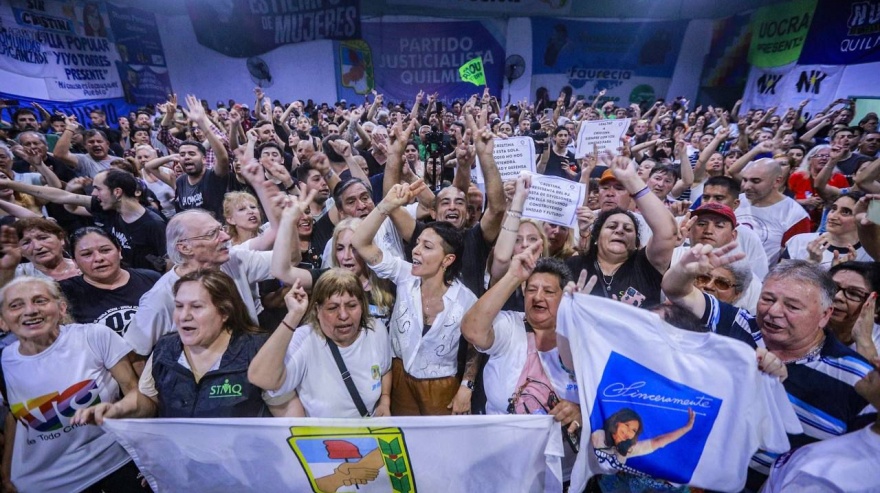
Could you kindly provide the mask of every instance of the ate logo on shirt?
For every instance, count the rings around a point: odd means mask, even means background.
[[[604,466],[683,484],[689,483],[699,461],[722,404],[721,399],[670,379],[616,352],[612,352],[604,369],[590,417],[592,446],[598,461]]]
[[[10,406],[10,410],[17,421],[30,428],[39,432],[49,432],[64,428],[65,432],[70,431],[69,421],[74,415],[78,409],[85,408],[101,403],[96,380],[84,380],[69,387],[63,391],[50,393],[19,403],[15,403]]]

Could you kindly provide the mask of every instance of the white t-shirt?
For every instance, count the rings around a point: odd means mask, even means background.
[[[778,458],[761,493],[810,492],[867,493],[880,491],[880,435],[869,427],[842,436],[810,444]]]
[[[484,385],[487,398],[486,410],[487,414],[507,414],[508,400],[516,390],[516,385],[526,363],[528,344],[524,319],[524,313],[513,311],[500,311],[493,321],[494,341],[491,347],[482,352],[490,356],[483,373]],[[561,365],[557,347],[547,351],[537,351],[545,374],[553,385],[555,393],[562,399],[574,402],[578,402],[578,391],[577,382],[573,380]]]
[[[394,356],[401,359],[407,373],[416,378],[438,378],[454,376],[458,368],[458,352],[461,335],[461,324],[464,314],[477,302],[477,297],[457,279],[448,288],[442,299],[444,308],[435,318],[431,327],[423,337],[423,313],[421,289],[421,279],[411,274],[412,264],[390,254],[383,254],[383,259],[380,263],[370,267],[378,277],[391,280],[397,286],[397,296],[390,322],[391,343]]]
[[[71,426],[70,421],[77,410],[103,402],[113,403],[120,398],[120,388],[109,371],[132,350],[119,335],[103,324],[71,324],[62,326],[58,339],[41,353],[27,356],[20,354],[18,340],[5,348],[2,355],[2,363],[11,411],[17,420],[12,465],[12,480],[20,492],[55,492],[64,493],[81,490],[98,481],[131,460],[127,452],[98,426]]]
[[[744,486],[750,458],[760,447],[782,453],[790,448],[785,430],[800,431],[800,425],[780,382],[758,371],[754,349],[742,342],[712,333],[697,333],[678,329],[662,321],[657,314],[599,297],[578,294],[564,297],[559,308],[556,337],[568,339],[578,381],[584,426],[589,425],[590,441],[583,440],[572,478],[572,491],[581,491],[592,474],[613,474],[620,471],[656,479],[662,484],[687,484],[713,490],[736,491]],[[615,443],[610,451],[595,448],[592,434],[608,429],[615,434],[620,432],[619,420],[639,431],[634,444],[649,441],[650,451],[625,463],[617,459],[620,443]],[[677,435],[664,446],[662,436]],[[693,426],[687,430],[691,410],[694,414]]]
[[[286,379],[279,390],[269,392],[270,397],[289,395],[295,390],[298,394],[308,417],[357,418],[361,417],[347,389],[324,336],[309,325],[303,325],[296,330],[285,354]],[[375,320],[373,329],[362,329],[357,339],[350,346],[338,348],[347,369],[368,411],[372,411],[378,403],[381,393],[381,379],[391,368],[391,354],[388,331],[381,322]]]
[[[150,355],[153,347],[161,336],[176,331],[172,319],[174,307],[173,285],[180,277],[173,268],[161,277],[152,288],[141,297],[138,310],[124,337],[138,355]],[[256,324],[259,304],[251,284],[272,278],[270,270],[272,252],[261,252],[244,249],[230,249],[228,261],[221,266],[220,270],[229,275],[235,283],[252,320]]]
[[[778,263],[783,243],[789,237],[798,232],[802,226],[808,228],[799,232],[809,231],[809,216],[800,204],[789,197],[785,197],[775,204],[764,207],[753,207],[743,193],[740,199],[740,205],[735,212],[739,224],[752,229],[757,235],[761,242],[767,257],[768,265],[774,265]]]
[[[736,227],[738,248],[746,254],[745,260],[750,264],[753,272],[759,280],[763,280],[769,272],[769,263],[761,241],[756,233],[750,227],[743,225],[739,225]]]
[[[786,248],[791,259],[809,260],[808,244],[821,234],[817,232],[800,234],[793,236],[786,244]],[[831,268],[834,257],[833,251],[827,248],[823,253],[822,260],[820,264],[826,270]],[[856,256],[855,261],[866,262],[873,262],[874,260],[861,245],[856,251]],[[847,255],[849,251],[841,251],[840,256]]]

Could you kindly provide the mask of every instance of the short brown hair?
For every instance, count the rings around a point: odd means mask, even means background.
[[[313,287],[310,298],[310,305],[305,318],[315,331],[323,337],[323,333],[320,329],[320,325],[317,314],[318,307],[335,294],[348,294],[358,299],[362,310],[359,328],[372,329],[372,325],[366,293],[358,277],[350,271],[340,268],[333,268],[323,273]]]
[[[23,236],[26,231],[37,229],[56,236],[62,240],[66,240],[66,231],[54,221],[52,220],[40,217],[32,217],[17,220],[14,224],[14,227],[19,238]]]
[[[180,287],[186,282],[198,282],[208,293],[212,302],[219,312],[227,317],[224,328],[230,332],[233,337],[247,333],[253,333],[262,331],[252,323],[249,312],[234,282],[230,276],[219,270],[213,269],[199,269],[180,277],[173,286],[173,294],[176,296]]]

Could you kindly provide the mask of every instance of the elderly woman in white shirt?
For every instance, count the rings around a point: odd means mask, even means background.
[[[385,254],[376,246],[374,239],[383,220],[394,210],[410,202],[423,188],[425,183],[417,182],[412,185],[394,185],[384,199],[365,219],[352,238],[352,244],[378,277],[390,279],[397,285],[397,298],[390,322],[393,355],[391,409],[392,415],[420,415],[469,414],[473,379],[476,372],[477,352],[469,350],[464,379],[458,379],[458,359],[461,322],[464,314],[477,300],[476,296],[457,279],[461,269],[464,239],[460,230],[445,222],[435,222],[427,226],[415,242],[411,264],[404,259]]]

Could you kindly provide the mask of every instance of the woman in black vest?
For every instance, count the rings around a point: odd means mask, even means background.
[[[173,318],[178,331],[165,336],[158,341],[140,379],[138,391],[112,405],[101,404],[80,412],[79,421],[102,423],[104,418],[147,417],[256,417],[274,415],[304,415],[298,401],[292,393],[269,399],[261,388],[249,383],[247,377],[248,366],[267,338],[266,334],[259,334],[251,322],[246,308],[231,278],[220,270],[199,270],[183,276],[174,284],[175,306]]]

